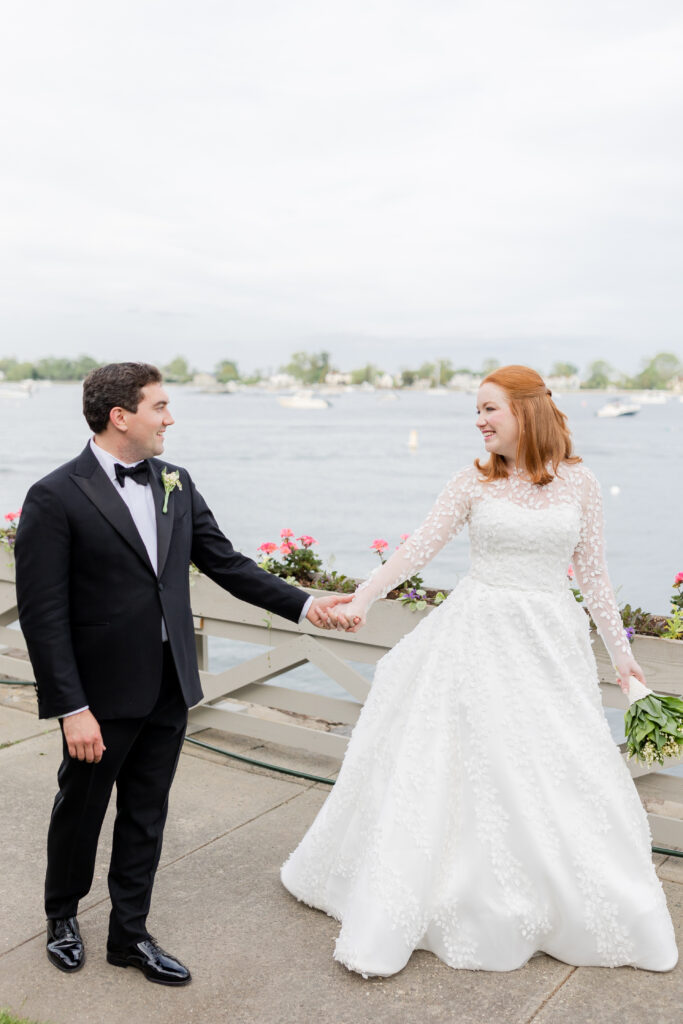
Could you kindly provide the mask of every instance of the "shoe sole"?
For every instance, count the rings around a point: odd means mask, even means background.
[[[64,973],[72,974],[82,969],[85,963],[85,954],[79,964],[72,967],[67,967],[57,958],[52,956],[48,950],[47,953],[47,958],[51,964]]]
[[[172,980],[166,980],[151,976],[144,967],[138,965],[116,957],[107,952],[106,960],[112,965],[123,968],[131,967],[140,971],[148,981],[170,987],[180,987],[186,985],[192,980],[190,974],[186,979]]]

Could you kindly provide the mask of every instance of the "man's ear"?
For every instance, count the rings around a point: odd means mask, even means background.
[[[121,432],[127,432],[128,428],[126,417],[127,410],[117,406],[112,408],[109,413],[109,423],[112,424],[115,429]]]

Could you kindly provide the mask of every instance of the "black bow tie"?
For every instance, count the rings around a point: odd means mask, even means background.
[[[122,489],[124,487],[125,479],[128,477],[132,479],[137,483],[141,485],[146,485],[149,481],[149,465],[147,461],[143,461],[132,467],[126,467],[119,463],[114,463],[115,477]]]

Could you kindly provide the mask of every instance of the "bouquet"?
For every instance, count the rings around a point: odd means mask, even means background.
[[[650,769],[655,762],[663,766],[665,758],[678,758],[683,752],[683,699],[675,696],[655,694],[632,675],[629,679],[629,707],[625,714],[625,728],[628,758],[634,757]]]

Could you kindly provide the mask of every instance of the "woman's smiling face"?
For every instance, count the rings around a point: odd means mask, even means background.
[[[506,393],[498,386],[488,381],[479,388],[477,399],[477,415],[476,425],[482,434],[487,452],[493,453],[502,457],[514,467],[519,437],[519,423],[512,411]]]

